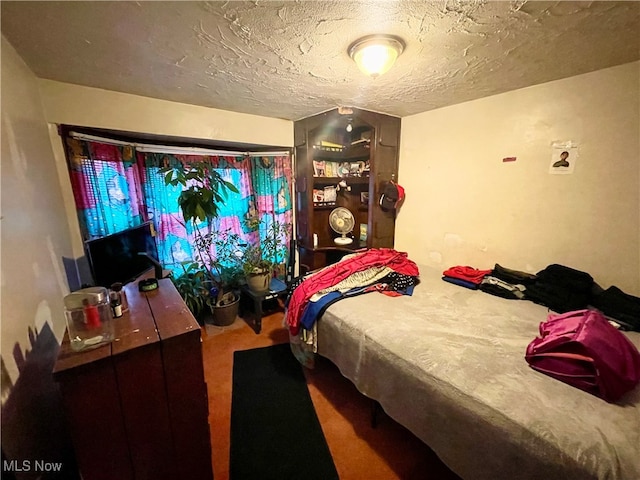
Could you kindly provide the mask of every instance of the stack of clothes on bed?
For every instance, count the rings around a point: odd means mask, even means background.
[[[387,248],[376,248],[345,256],[338,262],[309,275],[305,276],[294,282],[292,290],[286,302],[285,320],[292,335],[298,335],[302,324],[308,331],[312,328],[316,320],[328,306],[343,298],[373,292],[379,292],[390,296],[411,295],[413,288],[418,283],[419,271],[417,265],[409,259],[407,253]]]
[[[529,300],[547,307],[554,312],[563,313],[590,308],[598,309],[621,329],[640,331],[640,298],[626,293],[614,285],[603,291],[590,274],[563,265],[553,264],[534,274],[511,269],[496,264],[493,270],[481,270],[468,266],[454,266],[444,271],[442,279],[450,283],[472,289],[477,289],[506,299]]]

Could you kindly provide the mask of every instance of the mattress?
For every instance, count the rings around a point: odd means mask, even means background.
[[[330,359],[363,394],[380,402],[387,413],[431,447],[452,470],[465,479],[615,479],[640,480],[640,386],[613,404],[532,370],[524,359],[526,346],[538,333],[538,325],[547,319],[547,309],[530,301],[505,299],[444,282],[439,271],[420,266],[421,279],[412,296],[394,297],[371,293],[338,301],[327,309],[317,324],[318,353]],[[633,343],[640,348],[640,333],[625,332]]]

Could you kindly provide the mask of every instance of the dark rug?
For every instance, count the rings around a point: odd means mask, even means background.
[[[289,479],[328,480],[339,478],[309,394],[302,368],[291,352],[288,343],[268,347],[234,352],[231,422],[230,461],[230,480],[285,480]]]

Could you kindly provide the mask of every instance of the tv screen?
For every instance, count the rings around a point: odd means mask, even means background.
[[[85,246],[94,279],[96,285],[107,287],[116,282],[127,283],[131,281],[154,266],[148,258],[138,253],[143,252],[147,254],[157,262],[158,258],[157,248],[154,237],[155,232],[150,221],[146,223],[114,234],[85,242]]]

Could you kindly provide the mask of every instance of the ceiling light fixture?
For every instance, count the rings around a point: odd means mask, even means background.
[[[398,37],[382,34],[376,34],[363,37],[357,40],[349,46],[348,53],[362,72],[374,78],[387,72],[393,65],[396,60],[404,50],[405,46],[404,42]]]

